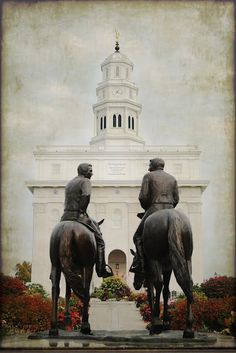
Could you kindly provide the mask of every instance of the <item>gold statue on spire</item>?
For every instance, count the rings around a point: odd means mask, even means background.
[[[116,41],[119,41],[120,34],[117,29],[115,29]]]
[[[116,43],[115,49],[117,53],[118,51],[119,53],[119,48],[120,50],[119,45],[119,40],[120,34],[117,29],[115,29]]]

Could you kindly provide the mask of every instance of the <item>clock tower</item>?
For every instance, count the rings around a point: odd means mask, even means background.
[[[139,135],[139,118],[141,111],[141,104],[137,103],[138,88],[132,80],[133,64],[125,55],[120,52],[119,44],[117,40],[115,48],[115,52],[105,59],[101,65],[102,77],[102,82],[99,83],[96,90],[97,96],[97,103],[93,105],[93,109],[95,122],[94,127],[95,125],[94,137],[90,140],[90,145],[107,147],[116,145],[124,148],[131,145],[144,145],[144,141]]]

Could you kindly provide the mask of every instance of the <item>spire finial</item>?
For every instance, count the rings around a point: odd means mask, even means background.
[[[116,52],[118,52],[120,48],[119,47],[119,41],[118,43],[120,35],[120,34],[116,28],[115,30],[116,40],[116,44],[115,48]]]

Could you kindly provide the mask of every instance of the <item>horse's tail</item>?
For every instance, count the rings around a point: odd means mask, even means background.
[[[170,254],[170,258],[174,274],[177,281],[180,286],[187,297],[192,297],[192,288],[191,265],[191,258],[187,258],[185,251],[183,242],[182,238],[183,226],[183,221],[178,214],[170,214],[169,219],[168,241],[169,245]]]
[[[67,282],[75,294],[82,299],[84,298],[84,293],[83,278],[79,272],[76,268],[74,260],[74,255],[73,250],[76,245],[75,242],[75,237],[76,235],[74,229],[65,229],[61,238],[60,244],[59,255],[61,267],[63,273]]]

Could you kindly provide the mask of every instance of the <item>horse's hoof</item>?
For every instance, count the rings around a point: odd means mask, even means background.
[[[161,324],[151,324],[149,329],[149,333],[150,335],[159,334],[163,331],[163,325]]]
[[[168,321],[163,321],[163,331],[171,330],[170,329],[170,322]]]
[[[163,329],[162,331],[162,327],[154,327],[149,330],[149,335],[159,334],[162,333]]]
[[[58,336],[59,334],[59,333],[58,329],[54,328],[53,328],[49,330],[49,336]]]
[[[82,323],[80,331],[82,334],[89,335],[91,334],[90,324],[88,323]]]
[[[192,330],[185,330],[183,333],[183,338],[191,339],[194,338],[194,331]]]

